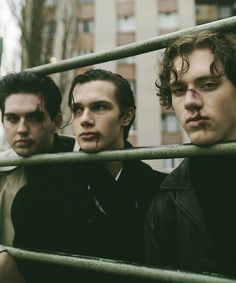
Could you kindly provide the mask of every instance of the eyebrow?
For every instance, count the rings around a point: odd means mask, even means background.
[[[91,102],[87,105],[92,106],[98,104],[104,103],[107,104],[112,104],[112,102],[111,101],[103,100],[98,100],[96,101]],[[82,106],[83,106],[83,103],[79,102],[75,102],[73,105],[73,107]]]
[[[25,116],[40,115],[44,116],[45,114],[45,112],[43,111],[31,111],[33,112],[28,112],[24,114]],[[4,116],[10,116],[14,115],[15,116],[19,116],[19,113],[11,112],[6,112],[5,111]]]

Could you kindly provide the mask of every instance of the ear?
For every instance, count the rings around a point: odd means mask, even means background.
[[[60,113],[58,114],[57,115],[54,119],[54,125],[53,132],[54,134],[58,133],[58,131],[60,128],[62,124],[62,114]]]
[[[134,118],[135,112],[135,111],[133,107],[128,108],[126,109],[124,114],[122,118],[122,125],[125,127],[130,125]]]

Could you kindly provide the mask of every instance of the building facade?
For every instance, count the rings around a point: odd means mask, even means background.
[[[225,1],[197,0],[150,0],[146,1],[142,0],[77,0],[77,36],[74,47],[74,56],[79,56],[99,51],[109,50],[115,47],[161,35],[219,19],[229,17],[235,15],[236,1],[224,0]],[[136,99],[137,109],[136,121],[130,133],[130,141],[136,146],[157,146],[165,144],[181,144],[189,141],[178,123],[172,110],[160,107],[158,98],[155,94],[155,88],[154,83],[158,73],[158,62],[163,50],[158,51],[114,61],[91,66],[88,68],[104,68],[120,74],[130,81],[134,91]],[[51,38],[48,34],[53,34],[55,27],[55,21],[54,17],[48,17],[49,21],[46,27],[47,34],[45,44],[45,50],[50,50],[46,56],[46,63],[54,58],[50,42]],[[148,161],[152,166],[158,169],[169,170],[176,166],[180,160],[175,159],[171,160],[158,160]],[[47,1],[49,11],[53,12],[54,0]],[[87,68],[75,69],[75,73],[83,73]]]

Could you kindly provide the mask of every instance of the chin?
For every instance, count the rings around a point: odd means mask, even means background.
[[[18,156],[19,155],[21,157],[28,157],[34,154],[35,153],[29,152],[31,151],[18,150],[14,150]]]
[[[211,130],[205,131],[207,130],[203,131],[203,130],[201,131],[197,131],[189,133],[188,134],[188,135],[190,139],[192,144],[199,146],[205,146],[215,144],[218,140],[219,142],[219,136],[218,134],[217,136],[215,131],[209,131]]]
[[[198,139],[194,138],[196,139],[191,139],[191,143],[198,146],[206,146],[214,144],[217,142],[215,139],[209,139],[205,138],[204,140],[204,138]]]
[[[88,153],[95,153],[100,151],[102,149],[96,148],[91,148],[87,147],[89,148],[83,147],[85,148],[82,147],[80,148],[83,152]]]

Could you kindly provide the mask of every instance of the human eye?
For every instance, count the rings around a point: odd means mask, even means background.
[[[199,89],[205,91],[212,91],[214,90],[219,86],[220,82],[220,81],[213,79],[205,81],[204,81],[199,85]]]
[[[12,124],[17,124],[19,121],[19,117],[16,115],[5,115],[5,121],[6,121]]]
[[[177,96],[175,97],[183,96],[186,92],[186,90],[187,88],[183,86],[173,86],[175,87],[171,87],[171,91],[172,95]]]
[[[78,104],[74,104],[72,108],[72,110],[74,114],[74,115],[78,115],[82,113],[83,111],[83,107],[82,106]]]
[[[27,118],[27,122],[28,121],[35,124],[40,123],[42,123],[44,120],[44,113],[42,112],[34,112],[36,113],[32,113],[28,114],[26,118]]]
[[[109,105],[105,103],[96,103],[94,104],[93,104],[91,108],[93,112],[101,113],[106,111],[110,109]]]

